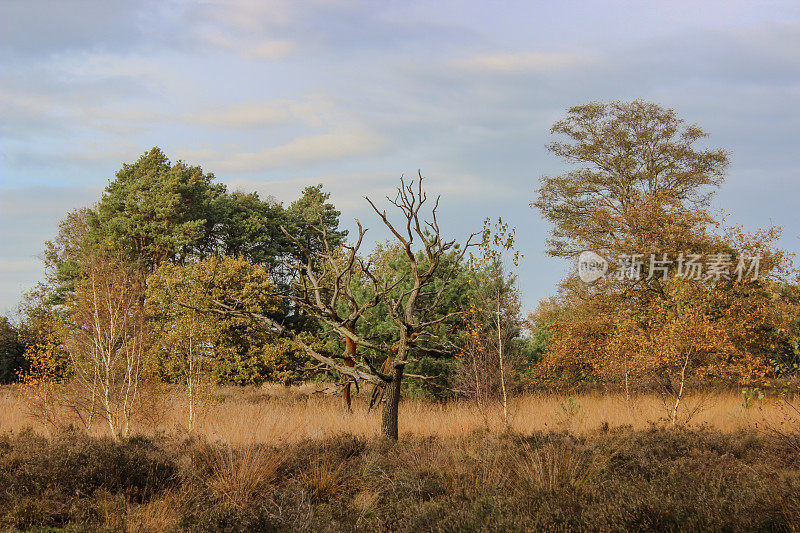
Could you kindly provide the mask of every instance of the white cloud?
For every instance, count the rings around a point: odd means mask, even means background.
[[[300,196],[303,188],[321,183],[327,191],[331,193],[334,205],[343,212],[343,217],[349,221],[353,217],[364,213],[368,206],[363,196],[368,196],[374,200],[381,200],[384,196],[393,192],[393,188],[398,184],[399,175],[354,173],[348,174],[340,174],[320,176],[313,175],[281,180],[260,181],[248,179],[235,179],[227,182],[231,190],[239,190],[247,192],[255,191],[264,197],[271,196],[287,205]]]
[[[333,203],[345,214],[345,218],[362,215],[370,209],[363,197],[368,196],[379,206],[383,205],[386,196],[393,197],[399,182],[400,174],[382,173],[373,174],[359,173],[340,174],[317,176],[312,175],[283,180],[260,181],[248,179],[227,180],[230,190],[255,191],[264,196],[271,196],[287,204],[298,197],[304,187],[321,183],[327,191],[331,192]],[[441,195],[444,201],[449,203],[461,200],[490,200],[513,197],[519,192],[506,185],[499,184],[489,179],[471,175],[432,171],[427,174],[423,173],[424,187],[432,206],[436,196]],[[406,183],[418,179],[415,173],[406,177]]]
[[[293,2],[285,0],[213,0],[208,2],[203,6],[205,14],[210,20],[218,20],[241,31],[258,31],[268,24],[284,26],[293,22],[294,18]]]
[[[477,54],[455,61],[456,67],[469,70],[507,74],[526,72],[540,72],[588,64],[593,61],[586,56],[571,54],[555,54],[527,52],[523,53],[511,53]]]
[[[381,149],[384,143],[376,134],[365,130],[351,130],[331,133],[309,135],[296,138],[282,145],[267,148],[254,152],[240,152],[224,158],[220,157],[208,163],[208,167],[218,172],[251,172],[312,162],[341,159],[348,157],[373,153]]]
[[[218,30],[214,30],[200,35],[202,39],[213,46],[234,51],[241,56],[247,59],[266,59],[279,60],[284,58],[294,49],[295,45],[291,40],[271,39],[265,39],[258,37],[249,38],[245,36],[230,37],[224,33]]]
[[[512,197],[519,192],[514,188],[495,180],[467,174],[457,174],[429,172],[430,178],[426,178],[426,186],[431,194],[440,194],[444,197],[455,197],[474,200],[483,199],[493,199],[507,197]]]
[[[192,106],[196,110],[182,111],[165,111],[154,108],[151,103],[99,100],[85,94],[26,93],[19,91],[0,91],[0,113],[5,118],[0,129],[16,136],[34,130],[48,130],[52,132],[82,127],[120,135],[126,137],[156,124],[177,124],[214,129],[219,128],[249,130],[301,124],[314,128],[319,128],[335,124],[347,123],[348,119],[338,112],[334,103],[329,99],[313,95],[292,100],[280,99],[265,101],[246,101],[233,104],[222,103],[216,104],[203,103]]]
[[[231,105],[222,105],[214,110],[183,114],[181,120],[190,123],[198,123],[220,127],[245,128],[259,128],[286,124],[292,119],[287,104],[267,102],[249,102]]]
[[[131,53],[98,52],[91,49],[77,52],[65,52],[54,55],[47,63],[47,67],[52,70],[55,77],[60,82],[84,84],[122,80],[131,84],[143,86],[156,90],[179,87],[186,81],[176,72],[163,67],[170,54],[165,50],[161,54],[153,55],[141,52]]]

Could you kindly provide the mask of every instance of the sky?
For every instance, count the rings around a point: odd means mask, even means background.
[[[373,243],[389,238],[363,197],[379,200],[392,193],[401,175],[414,176],[421,170],[430,194],[441,194],[439,218],[444,236],[461,240],[481,228],[484,218],[500,216],[517,229],[518,247],[523,254],[518,275],[526,311],[551,294],[571,265],[545,255],[544,246],[550,227],[530,205],[541,177],[565,171],[569,167],[545,150],[551,125],[572,106],[594,101],[645,99],[673,109],[689,123],[700,124],[710,135],[704,145],[730,150],[732,165],[714,204],[729,220],[750,230],[775,224],[784,227],[783,248],[800,252],[800,164],[800,6],[797,2],[681,1],[534,2],[300,1],[235,0],[198,2],[162,0],[156,2],[3,0],[0,4],[0,314],[13,314],[22,294],[42,278],[41,250],[68,211],[95,203],[117,170],[157,145],[172,159],[200,165],[232,190],[255,191],[288,204],[309,184],[324,183],[348,228],[359,217]]]

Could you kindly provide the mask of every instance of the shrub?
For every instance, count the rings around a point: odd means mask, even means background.
[[[0,528],[60,527],[82,530],[215,531],[404,531],[659,530],[792,531],[800,524],[800,458],[773,434],[749,432],[725,433],[710,430],[614,429],[578,438],[565,432],[499,436],[480,432],[456,438],[407,438],[391,445],[382,440],[370,441],[346,435],[273,447],[261,444],[234,446],[194,439],[135,438],[116,443],[67,430],[50,440],[28,432],[0,438]]]
[[[15,435],[4,436],[0,442],[0,485],[6,489],[0,493],[0,504],[11,511],[0,525],[18,527],[25,527],[36,524],[61,525],[73,519],[87,520],[97,518],[98,505],[82,506],[78,503],[89,498],[122,505],[126,503],[142,503],[172,487],[176,481],[177,465],[166,449],[156,441],[141,437],[130,438],[117,443],[107,438],[92,438],[74,430],[65,430],[49,440],[28,431]]]
[[[192,456],[191,473],[205,485],[213,497],[231,506],[241,509],[246,508],[260,492],[275,481],[282,462],[281,454],[271,447],[262,444],[252,443],[236,448],[229,445],[204,443],[197,448]]]

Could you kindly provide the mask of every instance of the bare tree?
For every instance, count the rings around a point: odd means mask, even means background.
[[[366,311],[380,303],[384,293],[394,287],[382,287],[373,281],[371,292],[365,297],[358,298],[353,289],[353,283],[362,281],[370,266],[364,264],[358,254],[366,231],[357,219],[358,235],[353,245],[344,244],[340,247],[332,247],[323,222],[313,228],[320,234],[321,250],[314,255],[283,227],[282,232],[301,250],[303,259],[287,265],[300,275],[295,292],[284,296],[293,301],[298,307],[327,324],[340,336],[346,347],[341,361],[347,368],[356,369],[358,344],[362,344],[380,354],[382,348],[360,339],[356,333],[358,323]],[[349,413],[351,409],[351,387],[354,383],[358,388],[358,378],[345,373],[341,391],[344,410]],[[380,378],[384,374],[375,370],[372,359],[365,353],[362,358],[368,370]]]
[[[335,331],[345,342],[345,353],[340,357],[333,357],[320,353],[309,346],[295,333],[270,317],[248,311],[234,301],[215,301],[212,311],[233,316],[247,316],[262,323],[276,334],[286,335],[307,354],[327,367],[341,373],[348,381],[343,390],[349,391],[349,383],[367,382],[384,389],[381,434],[391,439],[398,439],[398,414],[403,377],[420,377],[405,373],[405,366],[415,360],[415,353],[423,342],[428,353],[432,351],[431,345],[439,341],[433,332],[434,326],[461,312],[457,311],[434,314],[439,309],[443,292],[453,278],[474,235],[470,236],[465,245],[445,272],[442,259],[456,247],[456,240],[442,241],[436,214],[439,202],[438,196],[430,211],[430,220],[425,220],[422,210],[428,200],[420,181],[406,183],[403,177],[394,199],[386,198],[399,211],[401,223],[392,223],[385,210],[379,210],[372,200],[365,198],[402,247],[410,266],[410,289],[399,290],[400,283],[407,277],[386,279],[357,255],[366,232],[358,221],[358,236],[354,244],[337,251],[329,246],[324,230],[320,228],[324,251],[314,257],[294,238],[295,245],[301,248],[304,258],[291,265],[298,274],[298,288],[292,295],[282,295]],[[360,337],[355,328],[367,310],[381,303],[385,305],[395,327],[396,341],[390,345]],[[355,281],[369,286],[366,296],[358,297],[352,289]],[[382,359],[383,369],[377,368]]]
[[[401,214],[401,225],[391,222],[385,210],[381,210],[367,197],[369,204],[402,247],[409,262],[412,284],[411,288],[396,296],[384,289],[380,294],[394,323],[399,338],[393,346],[391,366],[391,380],[387,385],[381,424],[383,436],[398,439],[398,411],[405,366],[414,360],[415,351],[421,342],[438,340],[432,331],[434,326],[461,312],[455,311],[442,313],[435,317],[444,290],[452,280],[460,263],[475,234],[470,235],[456,261],[452,262],[448,272],[441,272],[442,261],[448,252],[456,246],[456,240],[443,241],[437,219],[437,213],[440,197],[436,198],[430,212],[430,219],[426,220],[421,212],[428,198],[422,187],[423,179],[420,173],[416,186],[413,180],[407,185],[402,177],[394,199],[386,198]],[[381,283],[368,268],[365,273],[377,286]],[[434,282],[437,278],[441,281],[437,289]]]

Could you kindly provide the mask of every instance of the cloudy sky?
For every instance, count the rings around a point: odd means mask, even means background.
[[[530,207],[540,175],[563,171],[563,164],[544,150],[550,126],[570,106],[596,100],[644,98],[675,109],[686,121],[700,124],[712,135],[708,143],[732,151],[732,167],[716,202],[733,222],[751,229],[772,224],[785,226],[784,247],[800,251],[798,150],[800,146],[800,9],[796,2],[681,1],[569,2],[266,1],[262,0],[123,2],[2,0],[0,16],[0,313],[12,312],[22,293],[41,278],[40,250],[67,211],[97,201],[104,186],[123,162],[132,162],[151,146],[160,146],[171,159],[199,164],[233,189],[253,190],[289,203],[305,185],[323,182],[347,222],[357,216],[370,228],[373,241],[387,238],[362,198],[388,195],[400,176],[422,170],[432,191],[441,193],[444,231],[457,238],[481,227],[482,218],[502,216],[517,228],[523,257],[520,276],[526,309],[551,293],[568,266],[542,254],[548,227]]]

